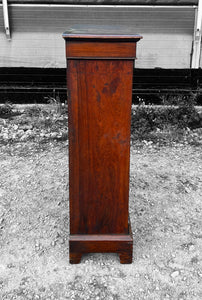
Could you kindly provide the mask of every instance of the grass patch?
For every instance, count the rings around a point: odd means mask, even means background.
[[[189,99],[182,97],[177,105],[166,105],[158,106],[141,104],[132,106],[131,131],[131,138],[133,144],[137,141],[163,145],[177,143],[182,143],[196,145],[202,145],[202,113],[195,107],[194,99]],[[25,105],[23,109],[15,106],[9,103],[0,106],[0,142],[2,143],[26,141],[30,140],[43,141],[53,140],[64,141],[68,140],[68,127],[67,104],[62,104],[59,99],[49,98],[48,104],[44,105]]]
[[[202,118],[202,113],[196,109],[195,104],[194,98],[181,97],[178,102],[178,105],[164,105],[160,106],[146,105],[142,103],[136,106],[134,104],[132,109],[131,124],[131,129],[132,141],[141,140],[151,141],[155,143],[160,143],[164,144],[166,143],[181,142],[192,143],[197,145],[201,143],[200,136],[201,138]]]

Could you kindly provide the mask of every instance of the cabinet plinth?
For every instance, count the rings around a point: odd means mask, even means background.
[[[129,221],[128,205],[129,187],[130,132],[132,85],[134,62],[136,51],[136,43],[142,36],[131,34],[120,34],[100,33],[98,29],[92,33],[82,28],[82,33],[78,27],[72,33],[72,29],[63,34],[66,41],[67,73],[69,132],[69,189],[70,211],[70,237],[69,242],[70,248],[70,263],[79,263],[83,253],[98,252],[115,252],[119,254],[121,263],[131,263],[133,242]]]

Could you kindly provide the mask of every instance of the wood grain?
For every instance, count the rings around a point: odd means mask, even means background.
[[[83,235],[79,235],[77,240],[70,236],[70,253],[75,254],[77,258],[79,253],[80,259],[81,259],[82,254],[85,253],[103,253],[101,252],[110,253],[118,253],[120,256],[120,260],[131,260],[132,255],[133,243],[133,239],[128,235],[129,236],[126,235],[124,239],[118,239],[114,240],[114,238],[110,239],[109,235],[107,239],[104,235],[100,235],[99,238],[95,239],[88,238],[88,236]]]
[[[133,239],[129,223],[128,225],[129,215],[128,211],[129,179],[130,137],[132,87],[134,60],[131,55],[135,53],[136,42],[121,42],[117,43],[114,38],[106,40],[102,38],[98,41],[94,39],[90,41],[87,35],[83,38],[75,41],[66,37],[68,103],[69,125],[69,186],[70,208],[70,230],[69,251],[70,263],[79,263],[83,253],[96,252],[115,252],[119,254],[121,263],[132,263]]]
[[[102,234],[84,235],[86,234],[78,235],[70,235],[69,243],[70,249],[69,247],[70,255],[70,263],[76,264],[80,262],[83,253],[91,253],[102,252],[115,253],[119,254],[120,259],[120,263],[127,264],[132,263],[133,243],[133,239],[132,235],[130,221],[128,227],[128,233],[123,235],[119,234],[107,234],[109,235]]]
[[[71,234],[100,234],[115,233],[119,234],[128,232],[128,203],[129,181],[129,161],[130,139],[130,118],[133,64],[133,60],[123,61],[117,61],[99,60],[95,61],[87,60],[82,61],[78,60],[68,60],[68,90],[70,91],[69,106],[69,144],[70,166],[70,230]]]
[[[103,42],[97,41],[84,42],[80,41],[73,41],[71,42],[67,42],[66,47],[66,54],[69,59],[72,58],[106,58],[116,59],[119,58],[124,58],[129,59],[127,58],[135,59],[136,55],[136,44],[133,42],[111,42],[111,43],[104,41]]]

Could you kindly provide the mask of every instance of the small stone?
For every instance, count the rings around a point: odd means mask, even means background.
[[[35,246],[36,250],[39,250],[40,248],[40,243],[37,241],[36,240]]]
[[[178,277],[180,273],[179,272],[177,269],[176,271],[175,271],[171,273],[171,277],[174,278]]]
[[[12,263],[10,263],[6,266],[9,268],[14,268],[16,266]]]
[[[51,135],[52,138],[57,138],[57,134],[58,136],[57,132],[52,132]]]
[[[58,268],[54,268],[53,271],[56,272],[60,269]]]
[[[21,136],[20,140],[22,141],[26,140],[27,136],[26,134],[25,134]]]
[[[189,247],[189,251],[194,251],[195,250],[195,246],[194,245],[190,245]]]
[[[51,244],[53,246],[57,245],[56,244],[56,241],[52,241]]]
[[[15,139],[16,137],[16,133],[13,133],[12,135],[12,139]]]
[[[6,133],[3,134],[3,139],[7,140],[8,138],[8,134]]]
[[[18,136],[22,136],[24,134],[24,130],[21,130],[21,129],[17,131]]]
[[[61,244],[64,244],[65,243],[65,239],[63,237],[60,241]]]
[[[32,130],[28,129],[26,132],[27,136],[28,135],[32,134]]]

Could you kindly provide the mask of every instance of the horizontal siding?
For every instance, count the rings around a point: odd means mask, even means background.
[[[135,7],[44,7],[22,7],[10,6],[9,9],[12,41],[8,42],[5,38],[2,14],[2,9],[0,6],[0,67],[42,67],[65,68],[65,62],[64,40],[62,38],[62,34],[68,27],[76,24],[121,25],[127,26],[135,32],[143,35],[143,40],[138,42],[136,67],[141,68],[190,68],[190,57],[192,45],[192,38],[194,26],[194,8],[162,8],[153,7],[149,8]]]
[[[21,4],[19,3],[33,4],[40,3],[38,4],[44,3],[53,4],[62,4],[60,3],[67,4],[99,4],[112,5],[110,4],[119,5],[169,5],[197,5],[198,1],[199,0],[42,0],[44,1],[38,0],[8,0],[8,3],[14,3]]]

